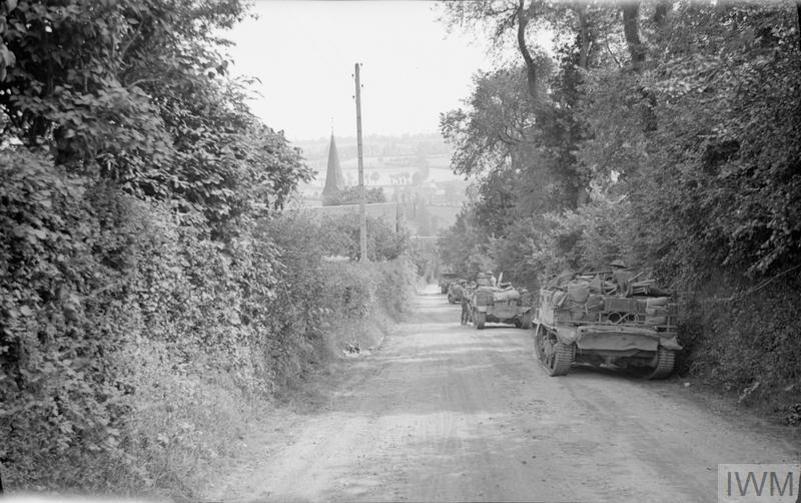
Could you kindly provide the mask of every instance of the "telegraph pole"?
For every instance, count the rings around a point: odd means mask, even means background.
[[[367,262],[367,245],[366,222],[366,193],[364,183],[363,150],[362,135],[360,86],[360,63],[355,63],[355,90],[356,110],[357,132],[358,179],[360,202],[360,261]]]

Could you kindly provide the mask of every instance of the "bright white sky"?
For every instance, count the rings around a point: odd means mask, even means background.
[[[436,20],[440,11],[433,2],[415,1],[256,1],[253,10],[260,18],[247,20],[226,35],[238,45],[230,49],[235,73],[257,77],[263,82],[254,89],[263,95],[252,103],[253,111],[268,125],[278,130],[283,129],[290,140],[314,139],[330,135],[332,118],[337,136],[356,136],[353,71],[355,62],[361,62],[363,133],[374,134],[434,133],[438,131],[439,114],[460,106],[462,100],[468,97],[472,86],[472,76],[478,69],[489,69],[493,66],[486,52],[485,37],[480,35],[471,37],[461,32],[447,33],[444,24]]]

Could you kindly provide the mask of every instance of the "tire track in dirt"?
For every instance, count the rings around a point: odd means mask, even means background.
[[[448,305],[443,296],[419,295],[413,322],[401,324],[379,350],[343,368],[346,375],[335,379],[317,408],[306,414],[279,413],[265,419],[264,431],[253,431],[251,460],[232,470],[208,496],[215,501],[660,501],[715,501],[717,463],[746,462],[781,462],[799,458],[798,447],[770,433],[757,432],[721,416],[682,396],[685,391],[674,384],[642,381],[609,371],[578,368],[562,378],[549,378],[534,358],[533,332],[496,326],[481,331],[458,325],[459,307]],[[276,427],[285,434],[278,438],[273,432]]]

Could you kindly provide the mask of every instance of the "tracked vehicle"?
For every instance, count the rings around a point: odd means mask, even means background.
[[[676,352],[680,350],[676,330],[677,307],[669,293],[657,288],[652,280],[635,282],[629,271],[619,271],[581,275],[561,276],[540,291],[535,323],[535,344],[537,355],[551,376],[566,375],[574,363],[586,363],[598,366],[606,364],[624,368],[638,367],[644,370],[645,376],[651,379],[664,379],[673,371]]]
[[[455,273],[445,272],[440,274],[438,284],[441,294],[447,294],[449,287],[453,281],[455,281],[459,276]]]
[[[531,296],[526,290],[519,290],[510,286],[501,287],[479,286],[473,293],[470,300],[470,304],[472,311],[472,322],[476,329],[484,329],[487,323],[496,323],[511,324],[519,328],[530,329],[532,326],[533,312]]]
[[[465,295],[466,283],[465,281],[460,279],[461,280],[452,281],[448,287],[447,296],[448,302],[451,304],[456,304],[461,302],[464,295]]]

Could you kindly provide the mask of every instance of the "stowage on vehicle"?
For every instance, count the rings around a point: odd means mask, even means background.
[[[535,323],[535,346],[538,357],[552,376],[566,375],[574,363],[587,363],[595,365],[613,364],[619,367],[640,367],[646,369],[647,377],[653,379],[665,378],[673,371],[676,352],[680,350],[676,329],[677,307],[670,294],[656,286],[654,280],[640,280],[625,269],[618,267],[610,271],[587,274],[563,274],[541,289]]]
[[[471,295],[470,304],[472,311],[472,321],[476,329],[483,329],[487,323],[497,323],[512,324],[519,328],[530,329],[532,326],[533,312],[531,296],[527,290],[514,288],[509,284],[502,283],[499,287],[483,285],[478,286]]]
[[[458,279],[451,282],[448,288],[447,295],[448,302],[451,304],[456,304],[461,302],[463,297],[465,294],[466,285],[466,281],[462,279]]]

